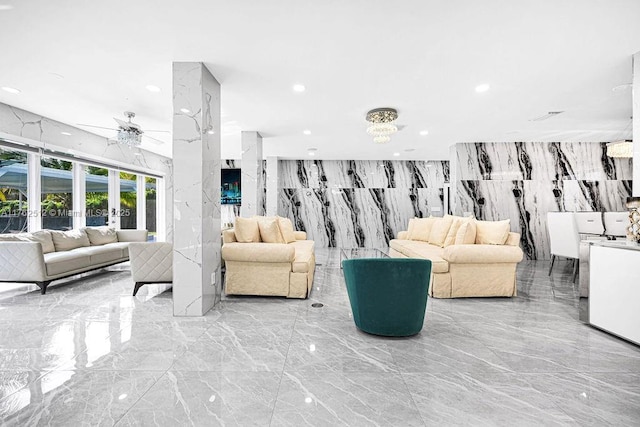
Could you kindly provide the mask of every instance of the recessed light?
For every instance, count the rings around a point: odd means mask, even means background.
[[[490,89],[490,85],[488,84],[482,84],[477,86],[476,85],[475,91],[478,93],[480,93],[488,91]]]
[[[428,135],[429,133],[429,131],[427,130],[421,130],[419,133],[419,135],[424,136]]]
[[[16,94],[18,94],[22,92],[18,89],[10,87],[1,87],[1,89],[9,93]]]
[[[309,130],[304,130],[303,133],[305,135],[311,135],[311,131]]]
[[[186,114],[190,113],[190,110],[186,108],[181,108],[180,110],[181,112]]]
[[[308,154],[310,156],[315,156],[315,152],[311,151],[309,151]]]
[[[398,152],[395,152],[394,151],[393,156],[397,157],[400,156],[400,153]]]
[[[71,136],[72,134],[68,132],[63,131],[62,133],[61,131],[61,134],[67,136]]]
[[[300,84],[296,84],[293,86],[293,90],[300,93],[305,91],[306,89],[304,85]]]
[[[13,8],[13,6],[9,4],[0,4],[0,11],[5,11],[14,9]]]
[[[158,86],[152,85],[147,85],[146,88],[148,91],[153,92],[160,92],[161,90]]]

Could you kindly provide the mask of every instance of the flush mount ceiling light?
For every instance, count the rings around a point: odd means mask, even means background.
[[[607,156],[614,158],[633,158],[633,144],[632,140],[621,140],[619,141],[615,141],[607,144]]]
[[[293,86],[293,90],[296,92],[300,93],[305,91],[306,89],[304,85],[300,84],[296,84]]]
[[[476,85],[475,91],[478,93],[482,93],[487,91],[490,89],[490,85],[488,84],[481,84],[477,86]]]
[[[389,108],[377,108],[369,111],[366,115],[366,119],[370,124],[367,128],[367,133],[373,136],[374,143],[386,143],[390,141],[390,135],[398,131],[395,121],[398,117],[397,109]]]
[[[426,136],[430,133],[429,132],[428,130],[423,130],[419,132],[419,135],[422,136]]]
[[[311,131],[309,130],[304,130],[303,133],[305,135],[311,135]]]

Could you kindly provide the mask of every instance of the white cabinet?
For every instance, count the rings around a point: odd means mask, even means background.
[[[590,280],[589,313],[590,324],[630,341],[640,345],[640,245],[624,242],[603,242],[592,244],[590,252]]]

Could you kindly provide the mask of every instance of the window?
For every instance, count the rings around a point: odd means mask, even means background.
[[[149,241],[156,241],[157,233],[157,199],[156,194],[157,182],[156,178],[144,177],[145,181],[146,224],[146,228],[149,232]]]
[[[120,218],[120,229],[137,229],[137,175],[125,172],[120,172],[120,210],[119,214]]]
[[[109,211],[108,206],[109,197],[108,186],[108,169],[91,166],[85,166],[85,178],[86,222],[86,226],[102,226],[108,224],[108,215]]]
[[[19,151],[12,151],[0,148],[0,233],[8,233],[23,232],[27,231],[28,200],[27,195],[27,154]]]
[[[73,184],[72,169],[73,165],[71,162],[49,157],[43,157],[41,160],[41,203],[42,229],[63,230],[68,230],[73,228]]]

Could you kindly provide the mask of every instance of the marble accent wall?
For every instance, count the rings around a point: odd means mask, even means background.
[[[606,143],[464,143],[456,144],[456,158],[452,163],[456,165],[456,179],[452,184],[452,192],[455,199],[455,214],[471,212],[479,219],[490,220],[511,219],[511,230],[521,233],[521,246],[528,259],[550,259],[546,215],[550,211],[625,211],[624,201],[631,194],[632,164],[631,159],[614,159],[606,156]]]
[[[111,143],[108,139],[80,129],[10,105],[0,103],[0,137],[12,141],[47,150],[51,150],[70,155],[107,163],[129,169],[133,166],[140,171],[162,176],[164,181],[165,195],[165,207],[166,225],[164,230],[158,229],[159,237],[171,242],[173,236],[172,229],[173,205],[172,178],[172,159],[144,150],[139,150],[139,155],[135,155],[132,150],[122,145]],[[60,132],[70,133],[65,136]]]
[[[221,177],[220,140],[220,85],[203,63],[179,62],[173,64],[173,106],[174,110],[173,131],[174,201],[174,245],[173,282],[174,316],[199,316],[204,314],[220,300],[222,291],[221,268],[221,246],[220,181]]]
[[[255,215],[264,215],[264,193],[262,143],[262,137],[257,131],[241,131],[242,155],[241,182],[242,199],[241,214],[244,217],[249,217]]]
[[[444,184],[449,181],[449,161],[356,161],[350,160],[336,161],[280,160],[279,165],[280,178],[279,203],[278,213],[292,220],[296,229],[306,231],[309,239],[315,240],[317,247],[386,247],[399,231],[406,230],[409,219],[415,216],[443,216]]]

